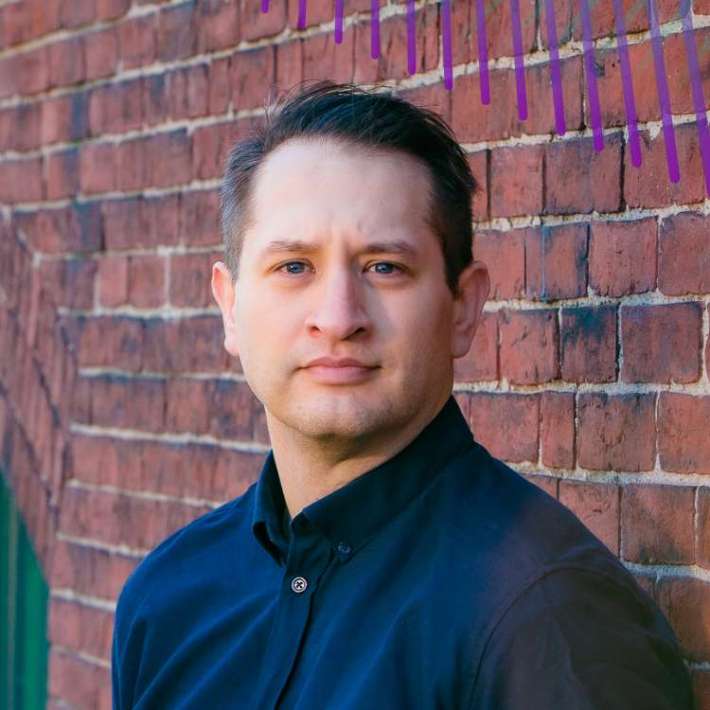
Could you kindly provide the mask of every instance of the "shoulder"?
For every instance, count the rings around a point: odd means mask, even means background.
[[[204,561],[221,553],[221,548],[228,544],[227,532],[237,529],[246,522],[255,486],[253,483],[242,495],[202,515],[171,534],[145,556],[125,581],[117,600],[115,626],[118,637],[129,626],[130,622],[146,603],[162,596],[154,593],[159,589],[163,595],[171,582],[189,571],[194,575],[194,569],[205,569]],[[195,568],[195,562],[201,566]]]

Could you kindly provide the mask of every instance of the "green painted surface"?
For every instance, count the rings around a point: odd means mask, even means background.
[[[10,491],[0,470],[0,708],[11,710],[38,710],[46,707],[48,646],[47,635],[47,613],[48,589],[25,526],[17,511]]]

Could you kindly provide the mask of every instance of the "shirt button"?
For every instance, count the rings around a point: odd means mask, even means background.
[[[295,576],[291,581],[291,589],[296,593],[300,593],[304,592],[307,587],[307,581],[304,577],[300,576]]]
[[[343,555],[347,555],[350,554],[351,550],[350,546],[344,542],[339,542],[337,546],[337,552]]]

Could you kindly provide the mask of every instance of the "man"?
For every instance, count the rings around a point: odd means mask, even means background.
[[[112,667],[115,708],[563,709],[663,709],[692,707],[689,678],[666,620],[617,559],[567,509],[490,454],[474,438],[452,394],[454,360],[468,353],[490,287],[486,267],[471,255],[471,193],[475,186],[464,154],[442,121],[394,96],[323,82],[283,102],[259,135],[235,146],[227,164],[221,199],[226,262],[213,264],[212,289],[222,314],[226,349],[240,360],[248,384],[265,409],[271,446],[258,480],[245,493],[170,536],[143,560],[124,586],[117,605]]]

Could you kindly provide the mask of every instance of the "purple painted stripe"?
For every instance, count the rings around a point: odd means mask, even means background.
[[[705,109],[705,102],[699,68],[696,48],[694,38],[690,5],[690,0],[682,0],[680,1],[684,37],[690,75],[694,109],[696,113],[696,123],[705,179],[706,194],[710,195],[710,136]]]
[[[600,151],[604,146],[598,90],[596,80],[594,50],[591,35],[591,20],[587,0],[580,0],[583,31],[583,48],[586,80],[595,150]]]
[[[680,174],[671,111],[660,30],[653,0],[647,0],[647,7],[651,32],[652,46],[657,88],[662,117],[663,131],[669,177],[670,181],[674,183],[680,181]]]
[[[306,18],[307,4],[307,0],[299,0],[299,9],[298,16],[297,29],[304,29],[306,26]]]
[[[476,0],[477,24],[478,55],[480,82],[480,95],[482,104],[487,105],[490,103],[490,91],[488,62],[487,41],[484,0]]]
[[[617,47],[619,56],[626,116],[632,165],[636,167],[640,166],[642,161],[641,157],[640,140],[637,125],[637,117],[628,48],[626,37],[623,6],[620,0],[613,0],[615,19]]]
[[[408,64],[408,71],[411,76],[416,73],[416,25],[415,4],[415,0],[407,0],[407,42]]]
[[[335,9],[335,43],[338,44],[342,43],[343,39],[343,20],[344,0],[336,0]]]
[[[551,60],[550,67],[554,105],[556,130],[559,135],[565,134],[566,129],[564,109],[563,91],[561,78],[559,52],[553,0],[545,0],[546,28]]]
[[[451,0],[442,0],[442,40],[444,71],[444,80],[445,88],[450,91],[453,87],[452,54],[451,23],[451,8],[450,4]]]
[[[527,117],[527,103],[524,66],[522,40],[521,22],[520,15],[519,0],[511,0],[512,26],[515,71],[517,98],[519,120],[525,120]]]
[[[262,0],[261,5],[261,12],[263,13],[267,13],[269,9],[269,0]]]
[[[371,51],[370,56],[374,59],[380,57],[380,27],[379,4],[379,0],[371,0],[371,12],[372,16],[371,23]]]

